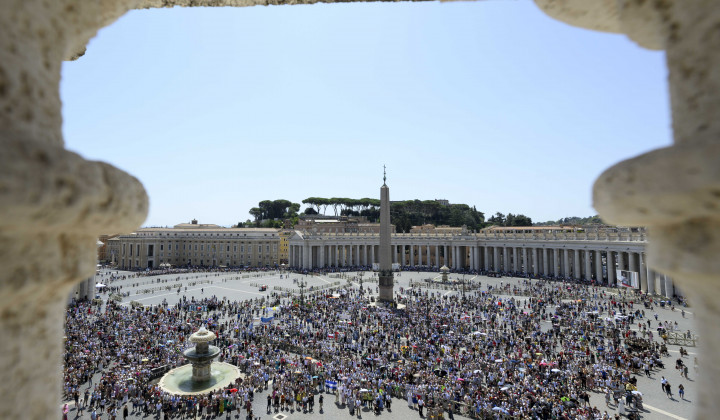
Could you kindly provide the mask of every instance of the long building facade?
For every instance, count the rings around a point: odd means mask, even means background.
[[[646,264],[647,233],[641,228],[609,228],[590,230],[547,229],[535,231],[519,228],[515,230],[470,232],[466,228],[456,233],[393,233],[391,238],[392,262],[402,267],[436,268],[446,265],[452,269],[514,273],[521,275],[552,276],[556,278],[595,279],[597,283],[618,286],[616,270],[635,272],[639,274],[639,288],[646,292],[670,297],[681,294],[669,277],[649,269]],[[300,269],[362,266],[371,267],[379,262],[379,235],[374,233],[327,233],[296,231],[289,241],[289,266]]]
[[[226,228],[215,225],[199,224],[195,220],[191,222],[177,225],[172,228],[141,228],[129,235],[118,236],[110,248],[118,255],[115,259],[118,268],[130,270],[173,266],[238,267],[248,266],[253,267],[274,267],[280,264],[279,258],[280,236],[277,229],[265,228]]]

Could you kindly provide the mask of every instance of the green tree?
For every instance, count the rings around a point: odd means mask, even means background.
[[[493,225],[502,226],[506,225],[505,224],[505,217],[504,213],[496,212],[496,214],[488,219],[488,222]]]
[[[255,223],[258,223],[261,219],[263,213],[262,209],[261,209],[257,207],[254,207],[249,210],[250,215],[253,216]]]

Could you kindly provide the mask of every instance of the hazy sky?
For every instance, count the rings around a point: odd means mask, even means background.
[[[67,147],[90,159],[104,160],[140,178],[151,200],[147,226],[171,225],[196,218],[202,223],[232,224],[251,218],[247,211],[261,200],[283,198],[298,202],[307,197],[379,197],[383,164],[387,165],[392,200],[445,198],[454,203],[466,203],[489,215],[497,211],[526,214],[535,221],[596,214],[591,204],[591,185],[603,170],[622,160],[671,143],[669,103],[663,53],[641,49],[624,36],[598,33],[572,27],[547,17],[530,1],[435,3],[369,3],[239,8],[181,8],[133,11],[99,33],[79,60],[65,63],[62,71],[63,129]]]

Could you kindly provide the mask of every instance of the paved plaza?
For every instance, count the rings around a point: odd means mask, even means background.
[[[177,304],[184,297],[188,299],[215,296],[233,301],[270,297],[274,294],[289,293],[300,294],[300,284],[306,284],[303,294],[319,293],[329,294],[341,288],[358,288],[362,277],[363,286],[377,296],[377,276],[370,272],[360,273],[331,273],[323,275],[306,275],[276,271],[270,272],[187,273],[135,278],[134,273],[103,270],[96,280],[125,295],[122,299],[122,305],[128,305],[133,301],[144,305]],[[695,366],[696,348],[687,348],[689,354],[682,359],[690,368],[689,379],[683,378],[675,368],[675,362],[680,356],[678,346],[669,345],[670,357],[662,357],[666,369],[653,371],[650,377],[646,377],[642,371],[636,375],[638,390],[643,394],[644,408],[640,413],[643,419],[692,419],[695,413],[696,377],[701,374]],[[352,418],[347,407],[336,404],[334,395],[324,394],[325,401],[323,411],[316,404],[314,412],[291,411],[266,411],[266,390],[254,397],[253,412],[255,418],[283,420],[326,418],[331,419]],[[638,330],[637,322],[645,322],[648,318],[656,324],[655,319],[677,323],[678,330],[695,332],[693,308],[686,308],[684,315],[678,307],[674,311],[658,306],[648,309],[636,304],[633,309],[645,309],[646,318],[635,322],[633,329]],[[503,277],[495,278],[450,273],[449,279],[481,286],[476,290],[467,290],[465,294],[470,295],[488,290],[489,285],[496,289],[509,284],[519,286],[524,279]],[[430,279],[440,280],[438,273],[406,272],[395,273],[395,291],[407,290],[412,282],[420,282]],[[379,416],[388,419],[404,419],[420,417],[418,411],[409,409],[407,402],[401,399],[395,399],[392,405],[392,411],[384,410]],[[613,402],[607,407],[603,393],[590,392],[590,404],[599,408],[601,413],[606,409],[611,417],[617,412]],[[445,286],[431,282],[430,292],[446,296],[456,296],[463,293],[458,286]],[[672,384],[673,398],[667,398],[660,385],[662,375]],[[68,418],[91,418],[86,410],[80,417],[71,400]],[[244,410],[220,417],[240,419],[246,418]],[[155,418],[154,415],[144,416],[139,412],[129,414],[131,419]],[[685,397],[681,400],[676,391],[679,383],[685,386]],[[377,416],[370,410],[366,409],[359,413],[364,418]],[[128,278],[108,282],[110,273]],[[542,321],[544,331],[552,328],[550,321]],[[81,395],[89,385],[85,383],[80,389]],[[101,293],[100,297],[107,299],[109,293]],[[521,302],[529,297],[516,296]],[[610,293],[617,293],[617,289],[606,289]],[[555,309],[548,306],[547,311],[551,312]],[[117,418],[123,418],[121,409]],[[260,291],[265,284],[268,290]],[[456,414],[454,418],[465,418]],[[102,418],[108,418],[106,413]]]

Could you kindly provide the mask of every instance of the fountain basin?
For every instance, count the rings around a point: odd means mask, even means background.
[[[187,349],[183,351],[183,356],[192,362],[196,361],[203,362],[207,360],[211,360],[218,356],[220,352],[219,348],[215,346],[208,346],[207,352],[198,352],[197,347],[192,347]]]
[[[176,395],[193,395],[202,394],[221,389],[227,387],[242,375],[237,367],[227,363],[221,362],[215,362],[210,365],[210,373],[207,380],[197,381],[193,379],[193,365],[189,364],[173,369],[163,376],[159,382],[159,386],[166,392]]]

